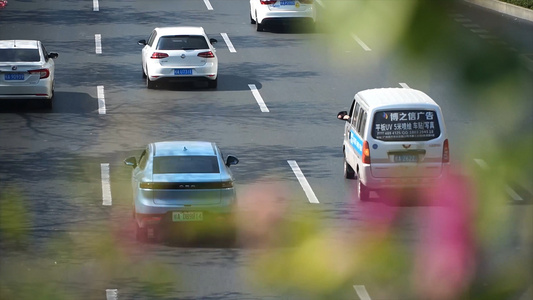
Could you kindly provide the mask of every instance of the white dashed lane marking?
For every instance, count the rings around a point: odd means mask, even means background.
[[[118,289],[106,289],[106,300],[117,300],[118,298]]]
[[[288,164],[289,164],[303,189],[310,203],[315,203],[315,204],[319,203],[319,202],[311,187],[300,168],[299,167],[296,161],[292,160],[287,160]]]
[[[518,201],[523,201],[523,198],[513,189],[508,185],[506,183],[505,188],[506,192],[513,200]],[[483,170],[485,171],[489,171],[490,169],[489,165],[483,160],[481,159],[474,159],[475,163]]]
[[[204,0],[204,2],[208,10],[213,10],[213,8],[209,0]]]
[[[95,34],[95,50],[96,54],[101,54],[102,52],[101,38],[101,34]]]
[[[356,292],[360,299],[361,300],[371,300],[371,299],[364,285],[355,285],[353,286]]]
[[[101,170],[102,192],[102,196],[103,200],[102,205],[107,206],[111,206],[112,204],[111,190],[110,183],[110,170],[109,163],[101,163]]]
[[[99,1],[97,0],[93,0],[93,11],[99,11]]]
[[[250,84],[248,85],[250,89],[260,108],[262,112],[269,112],[269,110],[259,92],[255,84]]]
[[[353,34],[352,33],[352,38],[366,51],[372,51],[357,35]]]
[[[399,83],[401,87],[402,86],[404,88],[409,89],[410,87],[405,83]]]
[[[98,105],[99,109],[98,110],[99,114],[106,114],[106,108],[105,99],[104,86],[97,86],[97,91]]]
[[[221,35],[223,38],[230,52],[235,53],[236,51],[236,50],[233,45],[227,34],[228,33],[221,33]]]

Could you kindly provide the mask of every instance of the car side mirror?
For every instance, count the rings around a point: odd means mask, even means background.
[[[226,161],[226,166],[230,167],[231,165],[235,165],[239,163],[238,157],[237,159],[235,156],[228,155]]]
[[[137,162],[135,157],[129,157],[125,159],[124,162],[125,165],[132,166],[134,168],[138,167],[137,166]]]
[[[147,44],[146,40],[142,39],[143,40],[139,40],[138,43],[139,45],[143,46]]]
[[[342,111],[338,113],[337,118],[340,120],[348,121],[350,120],[350,116],[349,116],[347,111]]]
[[[48,54],[48,58],[54,59],[58,57],[58,53],[55,53],[53,52]]]
[[[209,39],[209,40],[211,44],[214,44],[218,42],[216,39],[212,38]]]

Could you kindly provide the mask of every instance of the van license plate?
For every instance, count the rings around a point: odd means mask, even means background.
[[[418,162],[418,155],[412,154],[396,154],[398,155],[394,155],[394,162],[400,162],[398,163],[409,162]]]
[[[172,217],[173,222],[181,222],[198,221],[202,221],[203,219],[203,212],[173,212]]]

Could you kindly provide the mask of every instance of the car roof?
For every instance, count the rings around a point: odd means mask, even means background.
[[[199,141],[165,141],[163,142],[159,142],[153,143],[154,151],[154,157],[165,156],[216,156],[216,144],[211,142]]]
[[[159,33],[157,34],[161,36],[170,35],[205,35],[205,31],[204,31],[203,27],[185,26],[180,26],[176,27],[159,27],[154,29]]]
[[[385,107],[394,107],[414,105],[421,106],[439,106],[436,102],[426,94],[418,90],[409,88],[378,88],[376,89],[370,89],[358,92],[357,94],[368,105],[370,109]]]
[[[0,48],[5,49],[19,48],[28,49],[38,49],[38,41],[34,40],[0,40]]]

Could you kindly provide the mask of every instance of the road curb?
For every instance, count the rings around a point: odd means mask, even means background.
[[[533,22],[533,10],[511,4],[497,0],[464,0],[464,1],[480,6],[499,12],[505,14],[518,18]]]

